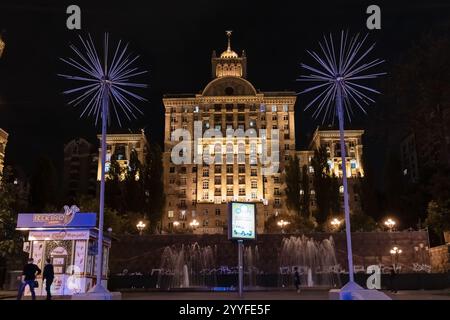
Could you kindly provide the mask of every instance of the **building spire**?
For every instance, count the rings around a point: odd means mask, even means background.
[[[229,30],[225,32],[227,33],[226,34],[228,38],[228,44],[227,51],[230,52],[231,50],[231,38],[232,32],[233,31]]]

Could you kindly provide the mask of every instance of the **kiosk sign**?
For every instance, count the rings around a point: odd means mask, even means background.
[[[256,206],[254,203],[234,202],[229,202],[229,224],[228,228],[229,232],[229,239],[240,240],[252,240],[256,239]]]

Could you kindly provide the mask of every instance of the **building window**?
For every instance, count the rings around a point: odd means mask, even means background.
[[[289,150],[290,148],[289,144],[285,144],[284,148],[285,150]]]
[[[251,176],[257,176],[257,169],[255,168],[256,169],[251,169]]]
[[[203,227],[208,227],[208,220],[205,219],[203,222]]]
[[[220,176],[216,176],[214,179],[215,181],[215,185],[220,185],[221,183],[221,177]]]
[[[260,104],[260,112],[266,112],[266,108],[265,104]]]
[[[256,192],[251,192],[251,199],[253,200],[257,199],[257,195]]]
[[[281,202],[282,201],[278,198],[275,198],[274,202],[276,206],[280,206]]]
[[[232,185],[233,183],[233,176],[229,176],[231,175],[227,176],[226,180],[228,185]]]
[[[288,121],[289,120],[289,116],[288,115],[284,115],[283,118],[284,121]]]
[[[279,188],[274,188],[274,195],[278,195],[277,196],[281,195],[280,190]]]
[[[215,172],[216,174],[221,173],[221,166],[220,165],[216,165],[215,168]]]
[[[174,214],[174,211],[170,210],[169,212],[168,210],[168,217],[169,219],[173,218]]]
[[[216,216],[220,216],[221,212],[222,211],[218,208],[215,209],[215,214]]]
[[[227,187],[227,196],[233,196],[233,188],[231,187]]]
[[[276,184],[280,183],[280,177],[276,176],[274,178],[274,183]]]
[[[209,177],[209,168],[203,168],[203,177]]]
[[[196,173],[197,172],[197,168],[198,167],[194,166],[192,168],[192,173]]]
[[[244,174],[245,172],[245,165],[239,165],[238,170],[238,171],[240,174]]]
[[[220,220],[216,220],[215,223],[216,227],[220,227],[221,225],[221,221]]]
[[[185,186],[183,185],[187,185],[186,184],[187,179],[185,178],[180,178],[180,185]]]
[[[277,116],[275,115],[272,116],[272,121],[277,121]]]
[[[239,196],[245,196],[245,188],[241,187],[239,189]]]
[[[181,167],[180,170],[181,175],[182,174],[186,174],[186,167]]]
[[[283,112],[288,112],[289,110],[288,105],[284,104],[286,105],[283,105]]]
[[[227,165],[226,171],[229,175],[231,173],[232,175],[233,171],[233,165]]]
[[[221,188],[215,188],[215,192],[214,195],[217,196],[221,196]]]
[[[232,112],[233,110],[233,104],[226,104],[226,112]]]
[[[341,185],[339,188],[339,191],[342,195],[344,192],[344,187]]]
[[[202,199],[204,200],[208,200],[209,198],[209,191],[208,193],[207,191],[203,193]]]
[[[245,176],[243,175],[241,176],[239,176],[238,179],[239,184],[245,184]]]
[[[170,167],[169,172],[171,173],[175,173],[175,167]]]
[[[272,112],[277,112],[277,106],[276,105],[272,105]]]
[[[256,189],[257,187],[257,181],[256,180],[252,180],[251,183],[251,188]]]
[[[278,126],[277,125],[273,125],[272,128],[274,130],[278,129]]]
[[[313,166],[309,166],[309,171],[310,173],[314,173],[314,170]]]
[[[174,178],[170,178],[169,180],[169,184],[175,184],[175,179]]]
[[[208,180],[204,180],[203,183],[203,189],[209,189],[209,181]]]

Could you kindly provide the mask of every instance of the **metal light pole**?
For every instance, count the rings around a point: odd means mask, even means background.
[[[238,240],[238,289],[239,297],[242,298],[243,298],[243,282],[244,278],[243,271],[243,246],[244,248],[243,240]]]
[[[337,90],[336,97],[336,104],[338,116],[339,128],[340,140],[340,144],[342,167],[343,180],[344,194],[344,205],[345,221],[345,225],[347,244],[347,254],[349,273],[349,279],[351,283],[354,283],[354,272],[352,252],[351,228],[350,223],[349,199],[348,194],[348,187],[346,167],[346,152],[345,148],[344,125],[344,113],[342,103],[342,83],[343,79],[340,75],[336,79],[337,83],[336,90]]]

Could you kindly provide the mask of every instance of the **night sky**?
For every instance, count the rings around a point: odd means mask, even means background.
[[[89,32],[99,39],[104,31],[109,31],[115,39],[121,38],[130,42],[132,50],[141,55],[140,66],[151,71],[145,80],[150,86],[143,93],[150,101],[142,107],[146,115],[131,125],[110,129],[116,132],[145,127],[149,139],[162,143],[164,126],[162,95],[166,93],[199,93],[210,80],[210,60],[213,49],[219,54],[226,49],[225,30],[233,30],[232,47],[238,53],[245,49],[248,60],[248,78],[256,88],[265,91],[287,90],[300,91],[303,86],[295,80],[301,72],[298,64],[302,61],[311,62],[305,53],[305,49],[316,49],[322,34],[347,29],[353,32],[366,32],[366,9],[369,4],[378,4],[382,11],[382,30],[370,31],[370,40],[378,42],[374,55],[387,59],[385,69],[401,60],[403,54],[421,34],[435,25],[449,20],[450,4],[446,1],[328,1],[273,1],[265,4],[259,1],[154,1],[35,1],[31,3],[18,0],[2,0],[0,6],[0,27],[3,31],[6,48],[0,63],[0,127],[10,133],[6,163],[22,166],[28,172],[32,169],[34,160],[41,154],[48,154],[58,167],[62,167],[63,145],[75,137],[84,137],[93,143],[100,128],[95,128],[92,119],[79,119],[80,111],[65,105],[66,99],[61,93],[68,83],[55,75],[67,69],[58,58],[70,55],[69,42],[77,42],[77,35]],[[309,135],[316,125],[311,119],[311,115],[302,111],[304,104],[300,96],[296,108],[297,147],[302,149],[309,141]],[[81,6],[82,31],[73,31],[66,29],[66,9],[71,3]],[[356,125],[364,128],[367,119],[362,116],[356,120]]]

